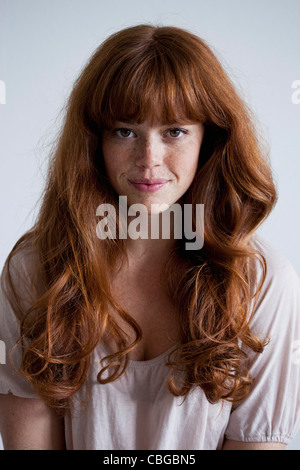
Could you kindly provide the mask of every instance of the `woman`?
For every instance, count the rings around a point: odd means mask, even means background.
[[[133,449],[283,449],[299,426],[299,370],[293,348],[300,336],[299,307],[299,281],[289,262],[255,234],[256,229],[268,215],[276,202],[276,190],[247,109],[220,64],[203,40],[179,28],[141,25],[123,30],[109,37],[97,50],[76,82],[68,103],[65,122],[51,161],[48,179],[36,225],[17,242],[8,258],[2,276],[1,336],[12,351],[11,358],[19,372],[7,364],[1,370],[1,430],[5,448]],[[186,249],[187,236],[183,229],[181,237],[175,236],[183,221],[163,218],[170,208],[193,209],[191,232],[196,236],[203,228],[196,216],[199,205],[204,208],[204,243],[194,249]],[[169,236],[165,236],[160,224],[157,237],[150,236],[157,223],[165,225],[169,219]],[[129,228],[139,214],[139,218],[131,233]]]

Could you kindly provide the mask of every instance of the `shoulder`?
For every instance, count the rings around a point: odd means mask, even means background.
[[[287,269],[294,271],[292,265],[286,256],[276,247],[260,235],[256,234],[252,239],[252,243],[253,247],[263,254],[266,260],[270,273],[272,273]]]
[[[13,248],[7,257],[2,273],[2,276],[7,273],[7,269],[9,268],[9,272],[14,276],[18,276],[18,274],[25,274],[29,275],[33,270],[37,263],[39,259],[38,252],[37,248],[34,246],[32,242],[28,241],[28,242],[17,245]]]
[[[259,235],[255,235],[252,240],[252,245],[254,249],[262,255],[266,263],[266,276],[263,291],[264,291],[268,288],[275,287],[280,290],[288,288],[298,290],[299,288],[299,277],[295,269],[288,258],[279,250],[269,242]],[[262,269],[260,273],[262,275]]]
[[[4,366],[1,366],[0,393],[6,394],[10,391],[15,395],[27,398],[31,398],[34,395],[30,385],[15,369],[20,367],[22,360],[22,348],[19,343],[20,335],[20,322],[34,301],[36,293],[36,283],[33,279],[34,267],[37,261],[37,251],[30,245],[14,250],[9,254],[1,274],[0,297],[0,338],[4,347]]]
[[[266,276],[253,311],[250,323],[252,333],[266,344],[262,352],[258,353],[245,346],[249,371],[252,381],[248,397],[241,403],[234,406],[226,433],[228,439],[252,442],[274,442],[288,443],[295,434],[299,428],[300,418],[299,406],[300,400],[299,360],[300,316],[300,283],[298,275],[289,260],[276,248],[259,236],[255,236],[252,241],[254,249],[262,255],[266,262]]]
[[[1,309],[0,315],[3,316],[9,311],[13,311],[16,317],[20,317],[21,312],[25,310],[30,304],[37,293],[40,285],[38,271],[39,261],[38,250],[30,242],[12,249],[7,258],[1,273],[0,297]]]
[[[1,280],[2,284],[7,285],[8,278],[13,282],[25,281],[33,278],[35,271],[39,264],[39,257],[37,248],[30,242],[25,243],[27,244],[21,244],[13,248],[7,257],[1,273]]]
[[[259,295],[257,301],[252,322],[252,326],[260,331],[264,331],[267,334],[279,335],[289,334],[289,329],[293,324],[298,335],[300,332],[300,280],[298,275],[291,263],[284,254],[262,237],[256,235],[253,241],[253,248],[259,252],[264,257],[266,264],[266,275]],[[262,268],[259,267],[259,281],[262,276]]]

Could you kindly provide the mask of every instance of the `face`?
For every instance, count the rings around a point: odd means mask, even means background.
[[[102,148],[105,165],[108,177],[113,188],[121,196],[127,196],[128,205],[139,203],[144,205],[149,213],[155,211],[151,206],[165,204],[169,207],[180,199],[191,185],[197,171],[200,148],[203,139],[204,129],[202,123],[189,121],[166,125],[145,121],[141,124],[116,121],[112,130],[105,130],[102,137]]]

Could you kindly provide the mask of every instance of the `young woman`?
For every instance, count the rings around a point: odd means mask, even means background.
[[[11,353],[6,365],[1,365],[1,432],[5,449],[283,449],[297,431],[299,424],[300,378],[296,347],[300,338],[300,299],[298,278],[288,261],[256,235],[256,229],[270,213],[276,201],[276,193],[270,169],[246,107],[219,62],[204,41],[189,32],[177,28],[140,25],[123,30],[109,37],[97,50],[76,82],[68,103],[64,125],[52,156],[48,180],[35,226],[19,240],[9,255],[2,273],[0,336]],[[187,231],[176,237],[177,229],[186,226],[185,214],[191,207],[192,213],[190,232],[196,239],[202,230],[205,243],[187,248]],[[174,207],[181,209],[181,219],[163,217]],[[204,224],[199,222],[199,206],[204,208]],[[162,236],[167,222],[170,235]],[[151,236],[158,223],[158,236]]]

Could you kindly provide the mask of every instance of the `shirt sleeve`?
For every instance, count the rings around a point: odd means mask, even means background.
[[[14,306],[14,302],[8,300],[7,294],[10,290],[8,282],[8,270],[6,265],[2,272],[2,277],[0,287],[0,342],[1,349],[0,362],[0,394],[6,394],[11,393],[16,396],[27,398],[35,398],[37,395],[28,380],[18,370],[21,364],[22,351],[21,347],[17,343],[20,336],[20,325],[19,314]],[[19,253],[13,256],[9,271],[15,288],[21,297],[21,303],[24,309],[29,305],[29,297],[27,286],[27,282],[29,278],[28,267],[28,254]]]
[[[233,407],[225,434],[226,438],[239,441],[250,442],[276,442],[288,444],[295,436],[300,426],[300,282],[297,274],[287,259],[271,247],[260,241],[258,248],[263,254],[267,262],[267,276],[251,323],[253,332],[262,339],[267,336],[270,340],[261,354],[249,352],[248,356],[251,364],[250,371],[253,380],[248,397],[241,403]]]

